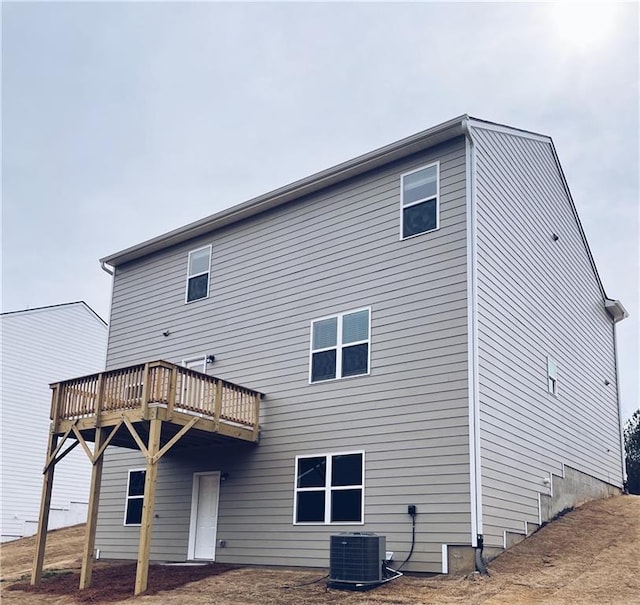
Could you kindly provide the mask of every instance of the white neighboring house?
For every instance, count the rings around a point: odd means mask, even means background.
[[[108,329],[106,323],[85,303],[81,301],[0,314],[1,356],[1,393],[0,406],[2,430],[1,495],[2,542],[36,533],[46,449],[51,399],[49,384],[64,378],[94,373],[104,369]],[[75,448],[56,468],[48,529],[83,523],[86,519],[91,465],[82,448]]]

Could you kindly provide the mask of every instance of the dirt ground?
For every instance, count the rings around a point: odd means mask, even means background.
[[[490,563],[490,576],[448,577],[403,577],[366,593],[327,590],[325,580],[309,584],[323,575],[322,571],[251,568],[215,564],[199,567],[151,566],[149,593],[137,598],[132,597],[136,565],[99,562],[94,573],[94,587],[82,592],[77,589],[83,526],[50,533],[45,562],[46,578],[37,590],[29,590],[28,584],[34,539],[29,538],[3,545],[0,553],[2,605],[73,605],[77,603],[101,603],[131,605],[400,605],[640,605],[640,496],[622,496],[586,504],[546,526]]]

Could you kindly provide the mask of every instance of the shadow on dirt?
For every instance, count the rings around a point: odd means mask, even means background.
[[[136,563],[131,563],[93,569],[92,587],[82,591],[78,589],[79,574],[66,572],[48,572],[39,586],[31,586],[28,581],[16,583],[5,587],[4,590],[31,592],[54,595],[66,595],[81,603],[101,603],[122,600],[133,596],[134,592],[136,569]],[[229,565],[213,563],[212,564],[189,566],[151,565],[149,569],[147,594],[154,594],[161,591],[173,589],[189,583],[228,572],[240,567]]]

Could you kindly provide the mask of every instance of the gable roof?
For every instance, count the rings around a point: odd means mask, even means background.
[[[104,270],[111,273],[107,265],[114,267],[140,258],[224,227],[364,173],[460,136],[469,136],[472,128],[488,129],[545,142],[549,144],[591,265],[604,301],[611,300],[607,297],[583,229],[553,142],[549,136],[476,118],[464,114],[440,124],[309,176],[171,231],[102,258],[100,262]],[[615,321],[629,316],[618,300],[616,305],[606,307]]]
[[[0,316],[18,316],[16,315],[54,310],[63,307],[67,307],[76,305],[80,305],[102,324],[106,327],[108,325],[106,321],[99,316],[96,311],[91,308],[85,301],[74,301],[73,302],[63,303],[18,310],[0,313]]]

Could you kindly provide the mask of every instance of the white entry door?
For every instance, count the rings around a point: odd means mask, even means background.
[[[189,559],[215,560],[216,541],[220,472],[208,472],[206,473],[194,473],[193,484],[191,516],[189,547]]]

